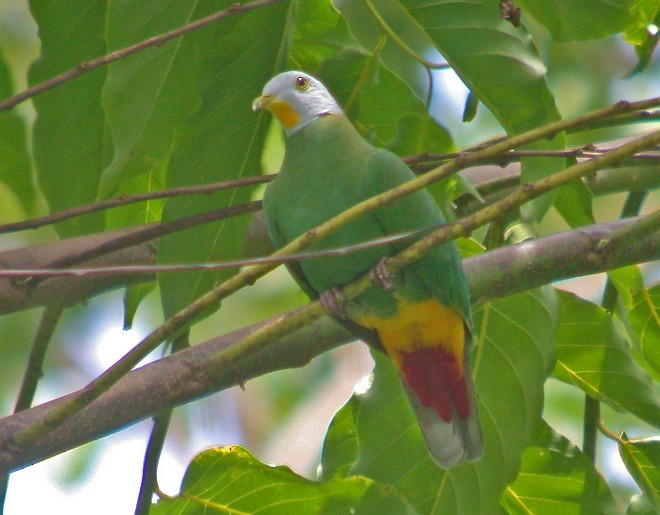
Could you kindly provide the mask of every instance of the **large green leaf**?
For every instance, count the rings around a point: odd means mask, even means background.
[[[103,103],[112,133],[115,150],[113,161],[103,174],[100,189],[100,196],[104,197],[112,192],[121,180],[143,174],[165,162],[171,149],[173,132],[178,123],[192,115],[200,105],[194,75],[194,60],[189,37],[181,37],[161,45],[147,49],[110,65],[107,79],[103,91]],[[163,2],[159,0],[114,0],[109,2],[107,16],[106,31],[109,50],[116,50],[168,31],[190,22],[198,0],[187,0],[175,2]]]
[[[660,284],[646,288],[640,269],[634,265],[610,271],[608,274],[622,299],[624,308],[620,314],[626,326],[629,335],[634,344],[634,348],[637,352],[636,357],[641,357],[641,361],[655,379],[660,379]]]
[[[386,38],[380,57],[386,65],[412,88],[420,98],[425,99],[429,88],[419,56],[426,56],[433,47],[438,50],[468,87],[492,112],[508,133],[515,134],[560,119],[559,114],[545,80],[545,67],[528,34],[523,27],[517,29],[500,18],[496,3],[489,0],[442,0],[420,3],[413,0],[366,0],[362,2],[335,0],[335,4],[346,19],[352,32],[365,48],[374,49]],[[522,163],[522,182],[530,182],[546,176],[562,168],[560,160],[545,158],[532,160],[524,159]],[[547,194],[524,209],[528,216],[540,218],[550,206],[553,196]],[[550,141],[540,141],[528,147],[535,149],[560,149],[564,147],[564,135],[560,134]],[[395,41],[390,32],[394,32],[400,42]]]
[[[265,514],[324,513],[415,513],[395,490],[377,484],[369,479],[356,477],[319,482],[310,481],[294,473],[287,467],[273,467],[258,461],[247,451],[237,446],[207,450],[196,457],[190,465],[185,475],[180,494],[172,500],[162,500],[149,512],[155,514],[194,514],[261,513]]]
[[[260,174],[261,150],[269,119],[266,114],[254,114],[250,108],[252,100],[261,92],[263,86],[281,65],[286,39],[287,24],[290,20],[290,6],[282,2],[224,20],[193,34],[197,83],[203,101],[199,112],[178,129],[168,171],[167,185],[171,187],[206,183]],[[210,224],[162,238],[159,247],[159,262],[164,263],[205,262],[231,259],[240,256],[247,219],[243,218]],[[175,313],[213,285],[214,281],[226,277],[229,272],[225,271],[217,274],[201,273],[164,274],[160,278],[163,306],[167,316]],[[201,212],[242,203],[250,200],[250,188],[220,191],[210,196],[172,199],[167,203],[163,215],[163,220],[171,220]],[[198,12],[195,18],[207,13]]]
[[[447,131],[428,115],[423,102],[417,98],[406,84],[372,57],[356,50],[350,49],[338,53],[322,61],[318,76],[328,85],[344,108],[348,116],[367,139],[377,146],[386,147],[401,156],[430,152],[448,152],[454,149],[452,141]]]
[[[587,457],[567,439],[554,431],[544,422],[540,427],[532,443],[523,453],[520,472],[515,481],[507,487],[502,497],[502,506],[509,514],[523,514],[548,515],[576,513],[589,514],[621,513],[607,484]]]
[[[0,113],[0,178],[12,191],[27,212],[31,213],[34,207],[36,196],[32,175],[32,169],[27,148],[26,126],[22,117],[15,111]],[[7,98],[13,94],[12,78],[9,70],[0,51],[0,99]]]
[[[626,467],[640,488],[644,492],[646,500],[657,510],[660,510],[660,437],[655,437],[640,439],[628,439],[624,432],[618,445],[619,451],[623,461]]]
[[[559,292],[562,309],[562,321],[557,333],[557,362],[553,375],[559,379],[580,388],[591,397],[607,403],[616,409],[628,411],[656,427],[660,427],[660,399],[646,373],[633,359],[630,348],[626,342],[616,330],[612,317],[603,309],[570,293]]]
[[[485,441],[484,457],[478,463],[466,463],[449,470],[441,470],[431,460],[425,447],[416,421],[401,387],[396,369],[386,357],[374,352],[376,367],[373,384],[367,393],[356,395],[338,414],[332,426],[323,453],[323,466],[335,471],[343,471],[356,437],[358,457],[351,471],[397,488],[417,510],[423,513],[492,513],[497,511],[502,491],[518,472],[521,454],[531,439],[540,420],[543,403],[543,384],[553,365],[554,355],[554,328],[558,321],[558,310],[553,291],[547,287],[489,303],[475,312],[475,332],[478,342],[473,358],[473,371],[479,403],[480,418]],[[346,409],[352,414],[354,429],[347,425]],[[341,444],[341,434],[345,435],[345,448]],[[341,433],[334,428],[336,422],[342,429]]]
[[[554,39],[563,42],[578,40],[596,39],[623,31],[637,22],[643,3],[649,4],[648,0],[516,0],[522,9],[548,28]]]
[[[106,75],[104,66],[39,95],[32,100],[38,115],[33,128],[33,148],[39,186],[53,212],[74,206],[93,202],[96,198],[101,174],[110,160],[110,148],[106,124],[100,100],[101,91]],[[33,0],[30,5],[33,16],[38,25],[41,44],[41,56],[30,69],[29,82],[34,85],[92,58],[98,57],[106,53],[104,34],[106,1],[71,0],[57,3],[56,9],[51,1]],[[62,237],[97,231],[103,229],[103,214],[97,213],[75,218],[55,226]]]

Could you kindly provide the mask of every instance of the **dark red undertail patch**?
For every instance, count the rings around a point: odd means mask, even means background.
[[[403,360],[401,368],[401,372],[406,383],[418,397],[422,405],[428,408],[433,407],[443,421],[448,422],[452,420],[452,404],[461,419],[467,418],[470,412],[469,399],[461,365],[457,362],[455,357],[444,352],[441,347],[431,347],[416,350],[411,353],[402,352]]]

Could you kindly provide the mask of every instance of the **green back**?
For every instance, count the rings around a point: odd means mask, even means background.
[[[264,198],[264,212],[269,232],[275,246],[279,247],[359,202],[409,180],[415,176],[395,154],[374,147],[365,141],[344,116],[325,116],[294,133],[288,140],[284,162],[277,178],[268,186]],[[394,312],[397,296],[413,301],[436,296],[443,304],[457,307],[469,324],[470,318],[468,285],[455,244],[451,243],[435,249],[405,270],[398,281],[400,287],[395,296],[379,288],[372,288],[350,305],[354,313],[377,311],[382,317]],[[430,195],[423,191],[405,197],[388,206],[362,216],[344,226],[314,246],[313,249],[342,247],[382,236],[446,223],[441,212]],[[393,254],[411,243],[407,241],[339,256],[331,256],[300,261],[290,269],[305,291],[313,297],[325,290],[348,283],[369,270],[380,258]]]

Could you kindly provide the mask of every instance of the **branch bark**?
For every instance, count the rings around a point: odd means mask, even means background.
[[[101,396],[32,446],[22,449],[14,444],[13,437],[77,394],[76,392],[0,420],[0,473],[22,468],[87,442],[104,436],[163,411],[276,370],[303,366],[319,354],[354,339],[326,316],[288,335],[276,339],[244,359],[224,363],[220,370],[213,362],[212,357],[283,316],[289,316],[290,312],[195,346],[131,372]],[[602,245],[603,241],[612,242],[611,235],[621,233],[618,229],[629,227],[643,219],[639,217],[561,233],[506,247],[466,260],[464,264],[469,278],[473,301],[478,303],[524,291],[557,280],[600,272],[613,268],[660,258],[660,231],[653,232],[645,239],[633,242],[624,249],[615,244]],[[154,390],[162,394],[153,396]]]

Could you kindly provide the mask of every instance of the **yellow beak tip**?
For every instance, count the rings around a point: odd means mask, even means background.
[[[254,99],[252,103],[252,110],[256,112],[257,111],[262,109],[268,103],[269,97],[264,95],[263,95]]]

